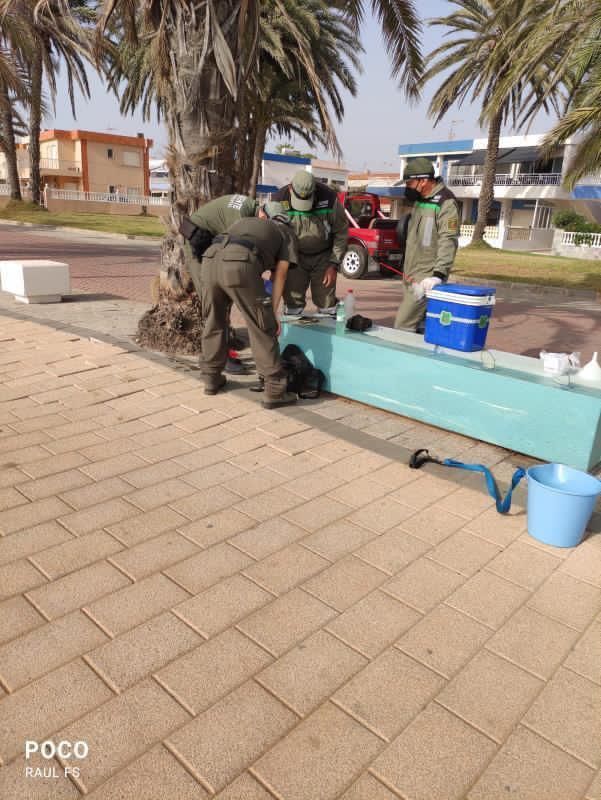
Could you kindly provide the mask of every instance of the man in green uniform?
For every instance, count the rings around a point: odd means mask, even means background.
[[[196,231],[189,230],[190,236],[184,235],[187,240],[186,251],[189,257],[187,266],[190,273],[200,270],[200,262],[204,251],[214,236],[225,233],[232,224],[242,218],[255,216],[257,205],[257,201],[246,195],[233,194],[222,196],[208,202],[202,206],[189,217],[190,222],[196,227]]]
[[[281,364],[278,340],[279,326],[277,314],[289,268],[297,259],[295,240],[276,219],[286,219],[284,208],[269,203],[266,210],[271,219],[245,218],[234,223],[225,234],[217,236],[204,254],[200,274],[193,278],[200,297],[205,323],[202,338],[202,367],[205,378],[205,394],[214,395],[225,385],[226,380],[223,374],[227,355],[227,310],[232,302],[237,306],[247,325],[251,348],[259,373],[265,380],[265,399],[262,404],[268,409],[296,403],[296,395],[287,392],[287,375]],[[261,273],[269,270],[274,272],[272,296],[267,295]]]
[[[337,197],[337,193],[326,185],[316,181],[312,174],[302,170],[295,174],[291,183],[277,192],[272,199],[281,202],[290,215],[293,229],[298,239],[299,266],[289,273],[284,293],[285,310],[287,314],[301,314],[305,307],[307,290],[310,285],[312,300],[319,311],[335,315],[336,297],[336,279],[340,263],[346,251],[348,235],[348,224],[344,210]]]
[[[199,279],[201,267],[201,260],[205,250],[210,246],[214,236],[225,233],[232,224],[242,218],[255,216],[257,205],[255,199],[245,195],[232,194],[219,197],[203,205],[187,219],[182,227],[182,233],[185,239],[186,267],[195,285]],[[234,358],[236,354],[232,351],[228,356],[226,367],[226,372],[234,374],[245,374],[246,370],[238,359]],[[228,332],[230,327],[228,321]]]
[[[425,294],[439,284],[446,281],[452,268],[458,244],[459,230],[459,208],[455,197],[440,178],[435,179],[433,165],[429,159],[421,157],[409,160],[403,173],[406,200],[415,201],[408,227],[404,263],[403,298],[396,315],[394,327],[412,331],[422,331],[426,312]]]

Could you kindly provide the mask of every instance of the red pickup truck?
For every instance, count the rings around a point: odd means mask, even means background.
[[[348,248],[342,260],[340,269],[345,278],[358,279],[370,273],[376,272],[392,277],[394,273],[402,273],[404,249],[397,235],[398,220],[389,218],[381,211],[380,198],[376,194],[340,192],[338,198],[344,208],[349,224]]]

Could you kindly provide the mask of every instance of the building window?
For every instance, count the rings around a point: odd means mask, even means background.
[[[109,194],[115,194],[116,192],[116,187],[113,185],[109,185],[108,190]]]
[[[133,167],[140,167],[140,153],[137,151],[123,151],[123,165]]]
[[[108,148],[107,151],[107,158],[110,160],[112,160],[114,156],[113,155],[113,150],[112,148]]]

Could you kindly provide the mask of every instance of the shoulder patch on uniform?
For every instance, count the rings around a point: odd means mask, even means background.
[[[459,225],[458,217],[452,217],[447,220],[447,228],[448,232],[453,233],[457,233]]]
[[[429,199],[433,202],[438,202],[441,200],[441,196],[442,195],[438,194]]]
[[[329,202],[328,200],[324,200],[319,202],[318,202],[316,207],[319,208],[329,207]]]

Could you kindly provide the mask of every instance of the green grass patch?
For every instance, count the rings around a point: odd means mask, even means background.
[[[0,219],[32,223],[40,225],[71,227],[81,229],[103,232],[160,237],[164,235],[165,228],[160,219],[156,217],[139,215],[125,216],[106,214],[98,214],[71,212],[52,213],[32,203],[25,202],[11,201],[8,205],[0,210]]]
[[[492,248],[483,248],[469,246],[458,250],[453,273],[467,278],[472,277],[494,280],[562,287],[577,289],[588,289],[601,291],[601,261],[578,259],[503,250]]]

